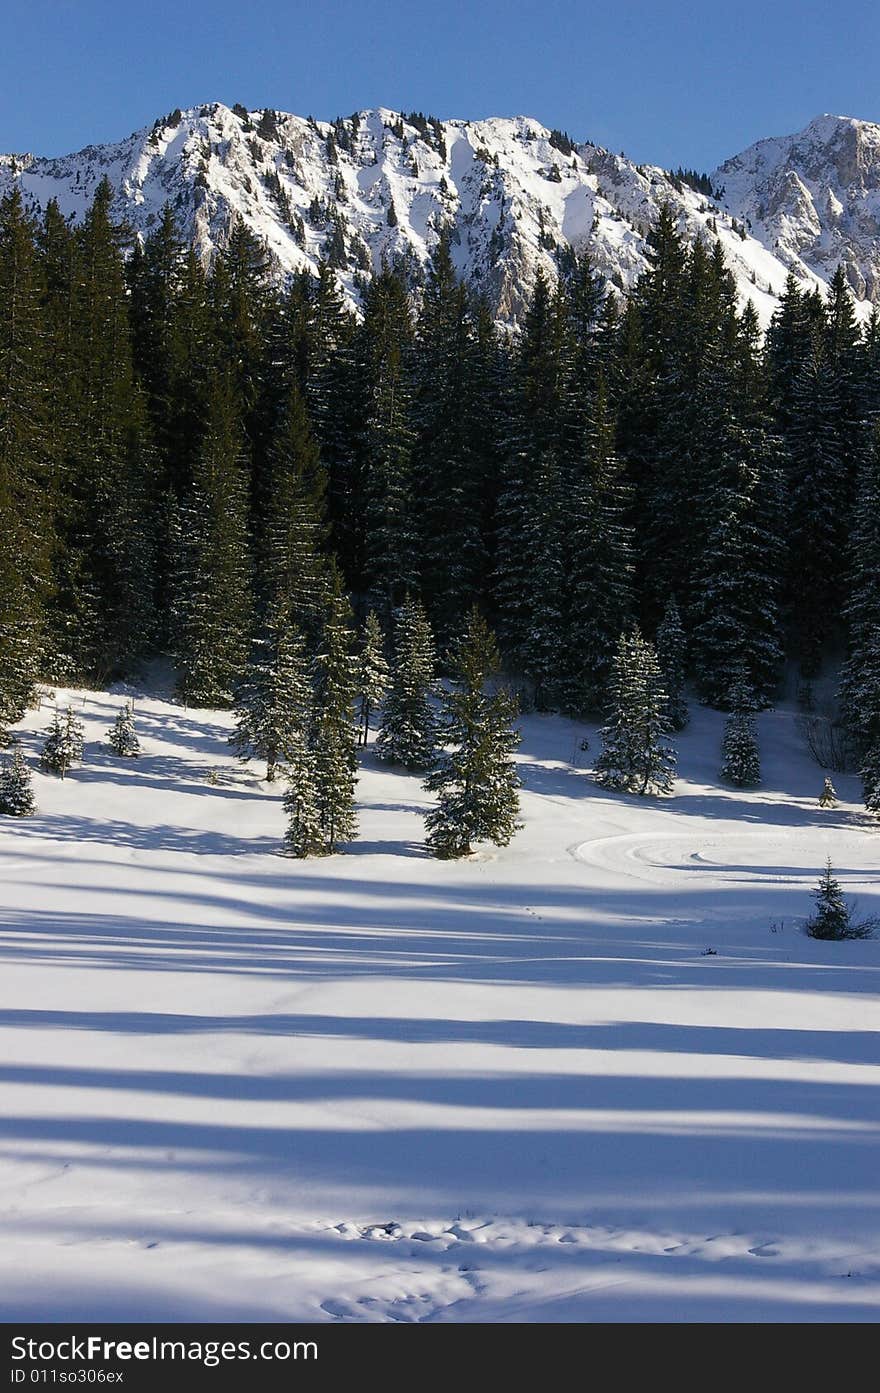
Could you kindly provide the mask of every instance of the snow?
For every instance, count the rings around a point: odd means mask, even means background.
[[[179,121],[144,128],[118,143],[92,147],[59,159],[0,155],[0,195],[18,181],[28,206],[40,211],[54,196],[65,216],[82,219],[104,174],[115,188],[114,213],[146,236],[169,199],[184,231],[207,260],[224,241],[234,216],[265,242],[282,274],[317,268],[332,230],[308,226],[308,208],[315,196],[334,206],[350,247],[363,238],[376,268],[401,253],[424,265],[445,226],[451,231],[456,269],[490,298],[500,322],[510,327],[520,322],[539,272],[552,281],[556,273],[556,246],[588,247],[597,268],[625,292],[647,268],[645,234],[667,203],[686,237],[721,242],[742,302],[753,301],[762,327],[768,325],[791,268],[806,287],[824,287],[840,261],[845,264],[863,321],[880,295],[879,127],[845,118],[822,117],[797,136],[763,142],[726,163],[711,177],[727,189],[721,208],[687,186],[677,187],[666,172],[584,142],[566,156],[550,142],[551,132],[527,116],[441,123],[445,155],[406,120],[403,141],[393,132],[402,116],[380,107],[344,121],[345,140],[331,160],[326,140],[332,126],[277,112],[277,135],[258,138],[261,112],[250,113],[249,125],[221,102],[182,111]],[[278,176],[291,205],[307,223],[305,245],[301,247],[266,179]],[[339,280],[351,306],[359,309],[353,262]],[[398,225],[389,228],[386,215],[393,198]],[[336,201],[337,176],[345,189],[345,201]],[[559,183],[546,177],[556,165]],[[733,225],[749,227],[745,238]]]
[[[680,775],[673,798],[650,801],[600,790],[589,773],[597,732],[553,716],[523,719],[524,828],[508,848],[484,850],[461,864],[431,861],[422,845],[425,798],[418,780],[365,758],[359,790],[361,837],[344,856],[300,863],[279,856],[282,793],[230,756],[228,713],[187,710],[160,696],[134,696],[141,758],[116,759],[104,739],[130,689],[67,694],[86,723],[86,761],[62,782],[34,772],[38,816],[0,826],[2,985],[0,992],[0,1193],[4,1238],[0,1301],[5,1319],[482,1320],[876,1320],[880,1306],[880,1210],[877,1202],[880,942],[818,943],[801,932],[826,855],[863,912],[880,911],[880,827],[860,810],[857,780],[835,775],[839,807],[818,808],[823,774],[805,753],[789,707],[758,717],[765,785],[754,792],[721,787],[716,778],[724,716],[698,707],[678,742]],[[21,727],[32,768],[52,702]]]
[[[711,178],[725,189],[724,203],[784,265],[790,267],[799,279],[818,277],[827,282],[839,264],[844,266],[862,318],[880,291],[880,126],[852,118],[827,114],[816,118],[796,135],[764,139],[721,165]]]

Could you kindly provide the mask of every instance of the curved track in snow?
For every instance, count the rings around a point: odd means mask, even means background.
[[[659,886],[684,885],[698,875],[718,885],[772,880],[776,884],[800,885],[815,880],[817,870],[830,853],[834,861],[835,842],[843,848],[852,834],[852,829],[767,826],[761,829],[743,830],[735,826],[705,833],[697,825],[684,830],[635,831],[592,838],[569,847],[569,855],[586,865],[621,877]],[[842,874],[847,885],[868,884],[869,876]]]

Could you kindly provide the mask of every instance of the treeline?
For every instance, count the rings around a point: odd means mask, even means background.
[[[457,279],[447,239],[436,247],[417,306],[394,269],[381,269],[366,289],[362,319],[347,312],[330,266],[278,286],[267,250],[238,222],[207,273],[167,209],[142,247],[111,219],[111,188],[105,181],[82,225],[72,228],[52,203],[38,225],[13,191],[0,206],[0,503],[6,544],[0,557],[0,721],[17,720],[36,679],[102,684],[158,651],[174,656],[184,699],[197,704],[230,703],[256,644],[280,644],[292,628],[310,663],[335,626],[350,629],[373,608],[386,633],[406,596],[419,596],[444,655],[476,604],[497,632],[505,665],[539,708],[580,714],[606,708],[612,661],[622,632],[681,629],[673,660],[703,700],[729,708],[732,687],[746,683],[757,706],[771,702],[787,655],[796,657],[806,680],[817,674],[832,642],[849,645],[842,689],[848,730],[874,800],[880,800],[880,331],[877,314],[861,332],[842,271],[825,299],[790,280],[764,342],[752,307],[741,310],[719,245],[685,244],[666,209],[649,237],[649,269],[623,305],[582,257],[566,257],[554,288],[540,277],[519,335],[501,336],[488,306]]]

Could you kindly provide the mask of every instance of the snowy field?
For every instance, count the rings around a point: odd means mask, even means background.
[[[361,839],[342,857],[299,863],[277,855],[283,824],[279,793],[228,752],[229,715],[139,699],[136,714],[144,757],[124,763],[100,744],[123,695],[76,694],[87,728],[86,764],[62,782],[36,774],[37,817],[0,826],[0,1307],[4,1319],[395,1320],[862,1320],[880,1317],[880,942],[817,943],[802,935],[812,887],[827,854],[864,913],[880,912],[880,828],[861,813],[857,779],[836,777],[840,807],[818,808],[823,773],[806,756],[790,709],[760,716],[765,785],[753,795],[717,786],[722,715],[699,708],[678,742],[681,773],[673,800],[643,800],[598,790],[578,743],[588,729],[553,717],[526,718],[521,758],[525,828],[510,847],[455,864],[432,861],[422,849],[424,795],[416,778],[380,769],[367,754],[359,788]],[[33,764],[47,709],[23,723]]]

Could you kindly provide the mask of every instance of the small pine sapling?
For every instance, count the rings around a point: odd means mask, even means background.
[[[108,733],[108,742],[115,754],[121,757],[137,757],[140,753],[140,743],[135,728],[133,703],[128,700],[117,715],[113,726]]]
[[[64,716],[56,709],[51,727],[47,733],[42,749],[40,761],[42,768],[49,772],[56,773],[63,780],[72,764],[82,760],[84,748],[84,728],[82,722],[75,716],[72,707],[68,706]]]
[[[873,937],[875,922],[871,920],[856,921],[853,916],[853,908],[845,899],[840,883],[834,876],[830,857],[813,894],[817,906],[806,926],[806,932],[812,938],[832,941],[859,940]]]
[[[833,785],[831,778],[826,776],[824,779],[823,788],[819,798],[819,806],[823,808],[830,807],[836,807],[838,801],[836,791]]]
[[[0,814],[17,817],[24,817],[33,815],[37,809],[32,787],[30,771],[26,763],[20,744],[14,740],[9,756],[4,757],[0,771]]]

